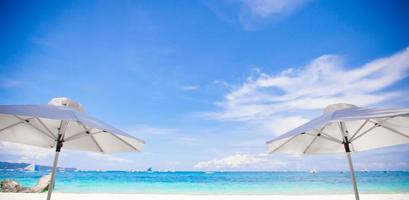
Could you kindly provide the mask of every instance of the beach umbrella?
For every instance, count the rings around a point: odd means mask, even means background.
[[[377,148],[409,143],[409,109],[372,109],[359,107],[349,104],[333,104],[325,108],[322,115],[272,140],[267,142],[269,153],[313,154],[328,153],[345,152],[347,156],[352,179],[353,187],[356,200],[360,200],[351,156],[351,152],[357,152]]]
[[[52,169],[52,173],[48,191],[47,200],[51,199],[51,194],[53,189],[59,154],[62,148],[67,149],[79,150],[103,153],[111,153],[141,151],[145,142],[88,115],[79,104],[67,98],[53,98],[47,105],[0,105],[0,140],[5,141],[37,146],[47,148],[52,148],[56,151]]]

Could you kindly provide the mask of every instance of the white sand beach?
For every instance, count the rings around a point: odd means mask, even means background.
[[[55,200],[131,200],[135,199],[140,200],[252,200],[250,199],[259,200],[350,200],[355,199],[353,195],[304,195],[201,195],[157,194],[96,194],[90,193],[86,194],[64,193],[54,193],[52,199]],[[3,200],[42,200],[46,199],[46,193],[39,194],[27,193],[0,193],[0,199]],[[360,194],[361,200],[409,200],[409,194]]]

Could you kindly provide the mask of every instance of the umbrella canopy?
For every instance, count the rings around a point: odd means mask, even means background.
[[[267,142],[268,148],[271,153],[278,152],[296,154],[315,154],[324,153],[345,152],[344,145],[345,135],[350,145],[351,152],[360,151],[389,146],[394,145],[409,143],[409,109],[371,109],[359,107],[349,104],[335,104],[329,106],[324,109],[324,114],[274,139]]]
[[[409,143],[409,109],[371,109],[358,107],[350,104],[335,104],[326,107],[322,115],[272,140],[267,142],[268,148],[270,153],[274,153],[278,152],[282,153],[301,154],[311,154],[345,152],[347,156],[349,163],[354,191],[356,200],[359,200],[359,198],[352,161],[350,153],[360,151],[389,146]]]
[[[0,140],[5,141],[31,145],[47,148],[56,148],[56,154],[53,165],[52,176],[47,199],[51,199],[51,192],[53,188],[56,167],[59,153],[62,147],[68,149],[88,151],[102,153],[111,153],[124,152],[141,151],[145,142],[90,116],[84,112],[84,109],[77,103],[67,98],[62,98],[55,98],[50,101],[48,105],[0,105]]]
[[[51,101],[49,105],[0,105],[0,140],[31,145],[47,148],[55,148],[56,142],[60,128],[65,128],[62,138],[65,149],[70,149],[104,153],[128,152],[135,151],[141,151],[144,141],[131,136],[120,130],[113,127],[86,114],[78,104],[66,98],[56,98]]]

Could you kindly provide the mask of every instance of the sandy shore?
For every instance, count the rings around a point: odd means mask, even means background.
[[[253,199],[258,200],[352,200],[354,199],[353,195],[171,195],[149,194],[83,194],[61,193],[54,193],[52,199],[55,200],[134,200],[132,199],[139,200],[249,200]],[[46,199],[46,194],[35,194],[13,193],[0,193],[0,200],[42,200]],[[409,194],[361,194],[361,200],[409,200]]]

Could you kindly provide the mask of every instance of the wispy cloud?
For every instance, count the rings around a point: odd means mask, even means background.
[[[222,109],[218,112],[206,113],[206,116],[216,120],[260,122],[266,126],[278,125],[283,126],[289,123],[293,127],[306,121],[303,111],[307,110],[322,109],[324,106],[335,103],[343,102],[355,104],[359,106],[369,106],[384,102],[393,98],[403,97],[408,95],[408,90],[387,90],[385,89],[392,86],[409,75],[409,47],[401,51],[390,56],[374,60],[356,68],[353,68],[344,66],[341,58],[335,55],[325,55],[315,59],[303,67],[295,68],[289,68],[277,74],[267,74],[260,72],[247,78],[245,82],[228,93],[221,102],[215,104]],[[280,130],[271,126],[271,130],[275,132]]]
[[[179,132],[179,130],[169,128],[155,127],[147,125],[139,124],[140,125],[136,125],[133,127],[129,128],[129,132],[141,134],[154,135],[167,135],[174,134]]]
[[[236,1],[224,1],[226,2],[215,1],[212,3],[207,1],[207,5],[212,12],[223,21],[231,24],[238,23],[246,30],[253,30],[258,28],[262,25],[290,15],[301,8],[309,2],[309,0],[238,0]],[[229,12],[233,9],[236,12]]]
[[[226,170],[233,169],[237,170],[242,169],[254,169],[258,170],[269,169],[269,170],[281,168],[287,164],[286,162],[276,159],[274,159],[266,154],[234,154],[224,158],[198,162],[193,168],[199,169],[212,170],[222,170],[220,169]]]
[[[271,170],[276,171],[288,171],[286,170],[304,171],[312,169],[316,169],[322,171],[332,171],[349,170],[346,158],[344,154],[320,155],[308,156],[277,154],[263,154],[235,153],[225,157],[199,162],[194,165],[194,169],[205,170],[254,170],[267,171]],[[386,149],[362,152],[358,152],[354,154],[356,171],[365,170],[383,170],[387,169],[392,170],[408,170],[409,164],[405,159],[408,152],[408,147],[391,147]],[[327,163],[339,163],[336,165],[332,165]],[[326,159],[325,163],[321,162]],[[393,154],[395,156],[389,156]]]
[[[250,30],[263,23],[269,22],[269,21],[278,19],[278,18],[287,16],[291,14],[298,9],[305,5],[307,1],[305,0],[241,0],[241,10],[239,16],[240,23],[242,24],[245,29]]]
[[[12,88],[17,87],[21,85],[21,81],[11,79],[3,77],[0,76],[0,88]]]
[[[186,130],[175,128],[166,128],[140,124],[128,129],[130,133],[135,133],[139,135],[142,135],[144,139],[157,141],[158,140],[166,140],[167,143],[190,145],[197,144],[199,141],[199,139],[185,131]]]
[[[181,89],[181,90],[188,91],[193,91],[198,90],[198,86],[192,85],[184,85],[186,86],[182,86]]]
[[[272,15],[282,14],[293,10],[301,5],[307,1],[304,0],[242,0],[242,5],[247,8],[252,15],[262,17],[268,17]]]
[[[97,160],[110,162],[121,163],[134,163],[134,161],[132,160],[126,159],[116,156],[106,154],[102,154],[98,153],[87,152],[87,155],[91,158]]]

